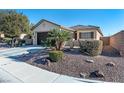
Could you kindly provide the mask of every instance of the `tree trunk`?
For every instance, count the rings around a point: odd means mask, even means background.
[[[59,43],[60,42],[56,41],[56,50],[59,50]]]
[[[59,50],[62,50],[64,46],[64,42],[62,42],[64,41],[60,42],[59,46]]]
[[[57,41],[56,44],[56,50],[62,50],[64,46],[64,42],[62,40],[61,42]]]
[[[11,47],[14,47],[14,38],[12,38]]]
[[[17,46],[15,45],[16,39],[17,38],[12,38],[12,41],[11,46],[13,47]]]

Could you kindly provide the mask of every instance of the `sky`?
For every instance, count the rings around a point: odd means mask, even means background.
[[[102,32],[103,32],[104,36],[109,36],[114,34],[122,30],[124,30],[124,10],[120,10],[114,9],[110,10],[109,8],[109,10],[101,9],[103,10],[99,9],[95,9],[97,10],[92,9],[88,10],[89,9],[21,9],[17,10],[17,12],[21,12],[22,13],[28,17],[31,23],[35,24],[42,19],[45,19],[61,25],[67,27],[73,26],[76,25],[93,25],[98,26],[100,27]]]

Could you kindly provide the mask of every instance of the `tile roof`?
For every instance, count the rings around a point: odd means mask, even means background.
[[[38,26],[44,21],[45,21],[58,26],[66,30],[73,31],[75,31],[73,29],[66,27],[60,25],[53,22],[49,21],[45,19],[41,19],[43,20],[40,20],[37,24],[32,27],[32,30],[36,28]]]
[[[81,30],[92,30],[93,29],[98,30],[101,35],[103,35],[100,29],[100,27],[91,25],[86,26],[84,25],[78,25],[70,27],[65,27],[50,21],[46,20],[47,19],[43,19],[41,20],[40,20],[37,24],[32,27],[32,31],[33,30],[38,26],[44,21],[51,23],[60,27],[66,30],[72,31]]]

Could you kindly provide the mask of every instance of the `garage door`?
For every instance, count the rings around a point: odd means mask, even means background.
[[[37,33],[37,44],[40,45],[42,44],[41,41],[45,41],[48,35],[48,32],[39,32],[41,33]]]

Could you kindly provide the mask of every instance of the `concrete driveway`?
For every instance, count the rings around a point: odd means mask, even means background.
[[[3,83],[93,83],[102,82],[100,81],[91,80],[85,79],[81,79],[67,76],[58,74],[44,70],[40,68],[30,65],[24,62],[19,61],[12,58],[9,56],[16,56],[21,55],[25,53],[34,52],[38,51],[39,49],[43,49],[43,47],[36,47],[30,46],[28,47],[24,47],[14,48],[2,50],[0,50],[0,82]]]

